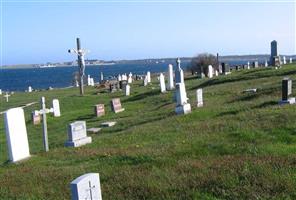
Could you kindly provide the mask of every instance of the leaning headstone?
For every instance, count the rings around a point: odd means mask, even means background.
[[[68,125],[68,141],[66,141],[65,146],[68,147],[78,147],[92,142],[92,138],[87,136],[86,127],[86,122],[84,121],[77,121]]]
[[[203,105],[203,90],[201,89],[197,89],[196,92],[197,103],[197,107],[202,107]]]
[[[41,120],[41,115],[38,113],[34,111],[31,113],[31,117],[32,119],[33,125],[36,125],[40,124]]]
[[[97,117],[100,117],[105,115],[105,109],[104,104],[99,104],[95,105],[95,113]]]
[[[208,68],[208,75],[207,73],[208,78],[213,78],[213,69],[212,65],[209,65]]]
[[[151,75],[149,70],[147,73],[147,82],[150,83],[151,83]]]
[[[174,89],[174,85],[173,70],[173,66],[174,65],[170,64],[168,66],[168,84],[167,89],[169,90],[173,90]]]
[[[290,97],[290,96],[292,93],[292,80],[289,78],[284,78],[282,81],[282,100],[278,103],[281,104],[294,104],[295,102],[295,97]]]
[[[188,103],[187,102],[188,100],[186,92],[185,85],[184,83],[177,83],[176,86],[176,98],[177,104],[175,110],[176,113],[179,114],[186,114],[191,112],[191,105]]]
[[[100,183],[100,178],[98,173],[89,173],[81,176],[72,181],[70,185],[71,189],[71,199],[74,200],[102,200],[101,190]]]
[[[159,77],[160,85],[161,93],[165,93],[166,92],[165,81],[165,80],[164,76],[161,72]]]
[[[128,83],[125,87],[125,96],[129,96],[130,94],[130,85]]]
[[[8,148],[9,160],[12,162],[16,162],[27,158],[30,157],[29,146],[25,121],[24,112],[22,108],[14,108],[7,110],[4,115],[4,119],[6,131],[6,139]]]
[[[113,112],[117,113],[121,112],[125,110],[126,109],[122,108],[120,99],[119,98],[116,98],[112,99],[111,103],[111,107]]]
[[[60,117],[61,115],[60,111],[60,107],[59,100],[57,99],[53,99],[52,102],[53,113],[54,117]]]

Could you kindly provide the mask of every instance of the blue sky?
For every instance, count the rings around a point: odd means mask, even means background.
[[[82,47],[91,50],[86,58],[108,60],[191,56],[205,52],[214,53],[218,52],[222,55],[255,54],[270,54],[270,41],[277,40],[279,44],[279,53],[284,54],[295,54],[295,6],[293,2],[277,3],[240,3],[236,1],[232,3],[216,3],[172,2],[139,2],[135,3],[127,2],[74,2],[32,2],[10,1],[2,1],[2,64],[22,64],[64,61],[71,61],[77,58],[67,53],[67,49],[76,47],[75,38],[81,37]]]

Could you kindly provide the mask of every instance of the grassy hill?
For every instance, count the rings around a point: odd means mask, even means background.
[[[161,93],[155,77],[152,85],[143,88],[142,82],[132,83],[131,96],[125,97],[123,92],[109,93],[88,86],[85,97],[78,96],[78,88],[30,93],[15,93],[7,104],[1,97],[0,111],[39,100],[40,96],[45,96],[49,107],[53,98],[59,98],[62,115],[59,119],[48,116],[49,152],[45,153],[42,146],[42,125],[33,126],[30,117],[31,111],[39,108],[39,104],[25,108],[26,120],[31,156],[29,160],[16,164],[8,163],[3,115],[0,116],[0,199],[70,199],[70,181],[85,173],[96,172],[100,174],[103,199],[296,199],[296,105],[279,106],[278,102],[281,98],[281,81],[286,75],[296,81],[296,65],[286,65],[281,69],[277,70],[266,68],[233,72],[231,75],[200,80],[190,76],[186,76],[186,89],[193,109],[191,114],[176,117],[174,111],[173,92]],[[86,120],[88,128],[99,127],[100,123],[109,120],[117,121],[117,126],[105,128],[98,134],[89,134],[93,140],[91,144],[78,148],[65,148],[64,143],[67,139],[67,124],[77,120]],[[111,112],[110,99],[119,96],[126,111],[116,114]],[[106,116],[99,118],[95,117],[93,105],[104,102],[106,109]],[[204,96],[204,107],[197,109],[195,92],[197,88],[203,88]],[[249,88],[259,88],[256,94],[246,94],[241,91]],[[296,89],[292,90],[296,97]]]

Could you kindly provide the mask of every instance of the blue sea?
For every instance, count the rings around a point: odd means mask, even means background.
[[[78,71],[78,67],[72,66],[74,67],[63,67],[43,68],[21,69],[0,69],[0,88],[3,91],[24,91],[28,89],[28,86],[30,86],[34,89],[46,89],[50,87],[55,88],[62,88],[72,86],[73,78],[73,74]],[[85,74],[89,75],[93,78],[95,82],[100,82],[100,73],[103,71],[104,79],[108,79],[113,76],[120,74],[132,72],[134,74],[142,75],[149,71],[152,73],[166,72],[169,63],[163,62],[165,63],[129,64],[121,64],[94,66],[86,66]],[[181,63],[181,67],[185,70],[188,66],[190,61],[185,61]],[[243,62],[236,62],[236,64],[246,64]],[[174,62],[174,68],[176,68],[176,64]]]
[[[0,69],[0,88],[3,91],[24,91],[28,89],[28,86],[30,86],[34,89],[46,89],[50,87],[55,88],[62,88],[72,86],[73,78],[73,74],[78,71],[78,67],[72,66],[74,67],[57,67],[49,68],[15,69]],[[85,73],[86,75],[90,75],[94,79],[95,83],[100,81],[100,74],[102,71],[105,79],[115,76],[119,74],[127,73],[131,72],[134,74],[142,75],[149,71],[152,73],[165,72],[167,71],[168,63],[149,64],[138,65],[140,64],[121,64],[94,66],[86,66]],[[184,62],[182,65],[185,69],[188,64]]]

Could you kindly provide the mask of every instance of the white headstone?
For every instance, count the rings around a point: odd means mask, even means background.
[[[100,81],[101,83],[104,79],[103,72],[101,72],[100,75]]]
[[[290,64],[292,64],[292,58],[290,58],[289,61]]]
[[[77,121],[68,125],[68,140],[65,144],[65,146],[70,147],[68,146],[74,147],[78,147],[92,142],[92,138],[87,136],[87,132],[86,123],[85,121]]]
[[[10,161],[15,162],[19,161],[26,158],[30,157],[29,147],[27,135],[26,125],[25,121],[24,112],[22,108],[13,108],[6,111],[4,117],[5,126],[6,130],[6,137],[8,149],[9,157]]]
[[[147,73],[147,82],[150,83],[151,83],[151,75],[149,70]]]
[[[2,95],[2,90],[0,88],[0,95]]]
[[[72,181],[70,186],[71,188],[71,199],[74,200],[102,200],[101,190],[100,183],[100,178],[98,173],[89,173],[81,176]]]
[[[60,109],[59,100],[57,99],[53,99],[52,104],[53,109],[53,113],[54,117],[60,117],[61,116]]]
[[[247,65],[247,69],[250,69],[250,62],[248,62]]]
[[[120,81],[122,80],[122,76],[120,75],[118,75],[118,79],[117,77],[118,81]]]
[[[29,85],[28,90],[29,93],[32,92],[32,87],[30,86]]]
[[[191,105],[188,103],[187,102],[188,100],[186,92],[185,85],[184,83],[177,83],[176,86],[176,96],[177,104],[175,110],[176,113],[179,114],[186,114],[191,112]]]
[[[161,91],[162,93],[166,92],[165,82],[165,78],[163,74],[161,72],[159,78]]]
[[[173,66],[174,65],[170,64],[168,66],[168,84],[167,89],[169,90],[173,90],[174,89],[174,85],[173,70]]]
[[[89,74],[87,80],[87,85],[90,86],[91,84],[91,79]]]
[[[203,105],[203,90],[201,89],[197,89],[196,92],[197,103],[197,107],[202,107]]]
[[[265,63],[265,67],[268,67],[268,63],[266,59]]]
[[[215,70],[215,76],[219,76],[219,74],[218,70]]]
[[[286,64],[286,58],[287,57],[283,56],[283,64]]]
[[[125,95],[128,96],[130,95],[130,85],[128,83],[125,87]]]
[[[128,77],[128,83],[132,83],[132,73],[130,73]]]
[[[148,85],[148,81],[147,74],[143,80],[143,85],[146,86]]]
[[[208,78],[212,78],[213,76],[213,69],[212,65],[209,65],[208,68]]]
[[[79,87],[79,82],[77,80],[75,81],[76,87]]]

